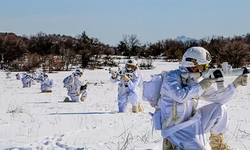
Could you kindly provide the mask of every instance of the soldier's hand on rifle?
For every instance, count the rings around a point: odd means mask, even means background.
[[[241,75],[236,78],[233,82],[233,83],[235,87],[236,88],[240,86],[246,86],[248,83],[248,75],[244,74],[245,75]]]
[[[88,84],[89,83],[87,79],[86,81],[85,79],[84,84]]]
[[[130,79],[127,75],[124,74],[120,76],[124,79],[124,80],[128,82]]]
[[[202,89],[205,91],[209,89],[211,87],[212,83],[216,81],[216,79],[211,79],[207,78],[205,79],[204,79],[199,82]]]
[[[117,77],[117,73],[115,72],[111,73],[112,75],[112,79],[115,79]]]

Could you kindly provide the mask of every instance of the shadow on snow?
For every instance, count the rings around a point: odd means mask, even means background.
[[[51,113],[47,115],[74,115],[87,114],[115,114],[118,112],[114,111],[116,112],[89,112],[75,113]]]

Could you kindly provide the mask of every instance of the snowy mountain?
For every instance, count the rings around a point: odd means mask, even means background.
[[[173,40],[178,41],[186,42],[189,41],[194,40],[199,41],[196,39],[184,36],[177,36],[177,38]]]

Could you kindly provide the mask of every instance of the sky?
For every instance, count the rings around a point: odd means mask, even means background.
[[[122,40],[123,35],[129,35],[136,34],[141,44],[152,43],[169,38],[174,39],[178,36],[184,36],[198,39],[215,36],[228,36],[232,37],[236,35],[243,35],[250,32],[250,20],[248,15],[250,14],[250,0],[211,0],[207,1],[193,0],[180,0],[176,1],[164,0],[79,0],[0,0],[0,32],[13,32],[19,35],[34,35],[41,31],[50,34],[54,33],[75,36],[85,31],[89,37],[98,38],[101,42],[115,46]]]

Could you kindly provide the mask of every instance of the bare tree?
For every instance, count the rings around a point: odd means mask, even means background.
[[[250,52],[250,45],[246,44],[241,41],[230,41],[222,47],[221,56],[222,54],[222,61],[226,61],[234,67],[240,67],[244,65],[244,60],[249,60]]]
[[[126,47],[126,52],[125,50],[126,55],[130,57],[132,55],[137,55],[138,50],[137,52],[139,45],[140,47],[140,43],[138,39],[137,40],[137,35],[131,34],[133,35],[123,35],[123,38],[120,44],[124,44],[123,48],[124,47]]]

